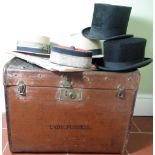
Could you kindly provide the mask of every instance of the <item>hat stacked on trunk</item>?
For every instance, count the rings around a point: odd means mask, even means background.
[[[79,32],[80,33],[73,33],[69,35],[62,36],[56,39],[55,37],[54,41],[58,44],[53,46],[61,45],[66,46],[68,47],[73,46],[80,49],[87,50],[92,52],[92,57],[95,58],[103,57],[103,53],[102,53],[103,51],[99,40],[91,40],[85,37]],[[52,45],[51,48],[53,47]]]
[[[54,47],[55,46],[51,47],[50,58],[50,62],[61,65],[71,67],[73,67],[87,69],[91,68],[92,64],[92,58],[98,58],[103,57],[100,41],[95,40],[91,40],[86,38],[80,33],[75,33],[73,34],[68,35],[70,36],[65,36],[60,38],[56,41],[58,45]]]
[[[86,38],[80,33],[74,33],[76,34],[71,34],[70,41],[71,39],[71,45],[69,46],[74,45],[74,46],[79,48],[82,49],[87,50],[92,52],[92,58],[98,58],[103,57],[103,53],[102,53],[103,51],[99,40],[91,40],[87,38]]]
[[[96,58],[92,61],[97,67],[98,69],[108,71],[127,71],[136,69],[144,66],[147,65],[152,62],[152,58],[144,58],[145,54],[146,39],[142,38],[138,38],[132,37],[134,36],[130,34],[126,34],[127,30],[128,23],[130,16],[131,11],[132,7],[122,6],[112,5],[108,4],[104,4],[96,3],[94,7],[93,17],[91,27],[88,27],[82,30],[82,33],[86,38],[94,40],[104,40],[103,45],[104,57],[102,58]]]
[[[48,56],[50,53],[50,38],[46,36],[36,35],[32,35],[28,34],[30,35],[25,35],[20,38],[17,42],[17,52],[25,53],[30,54],[45,56]]]
[[[65,66],[78,68],[82,68],[87,69],[91,68],[92,62],[92,52],[90,51],[76,48],[73,46],[69,47],[59,46],[61,45],[53,47],[52,46],[50,57],[50,61],[53,63]]]
[[[107,4],[103,4],[97,3],[94,5],[94,9],[92,22],[91,27],[88,27],[82,30],[82,33],[86,38],[98,40],[106,40],[120,38],[124,38],[131,37],[134,35],[126,34],[129,19],[131,11],[131,7],[123,6],[119,6]]]
[[[144,58],[145,54],[146,39],[142,38],[137,38],[133,37],[135,38],[118,39],[105,41],[104,44],[104,57],[97,65],[98,69],[108,71],[127,71],[134,70],[141,67],[145,66],[152,62],[152,59],[150,58]]]

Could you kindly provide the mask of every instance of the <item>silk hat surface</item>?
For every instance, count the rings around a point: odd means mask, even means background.
[[[88,27],[82,30],[82,33],[86,38],[98,40],[107,40],[119,38],[124,38],[130,37],[134,36],[130,34],[126,34],[128,23],[130,17],[131,9],[133,8],[126,6],[120,6],[108,4],[103,4],[97,3],[95,4],[94,5],[94,9],[92,22],[91,27]]]
[[[101,62],[100,60],[100,64],[97,64],[98,68],[98,69],[106,71],[125,71],[134,70],[141,67],[145,66],[151,63],[152,61],[152,59],[151,58],[147,58],[145,57],[145,53],[146,39],[142,38],[128,38],[124,39],[121,39],[105,41],[104,44],[104,56],[102,60]]]

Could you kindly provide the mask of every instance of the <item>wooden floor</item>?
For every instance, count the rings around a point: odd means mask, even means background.
[[[151,117],[134,117],[132,121],[132,127],[130,133],[129,141],[128,146],[126,151],[126,155],[153,155],[153,118]],[[6,118],[5,114],[3,114],[2,119],[3,119],[2,122],[2,155],[37,155],[33,153],[30,154],[26,153],[23,154],[21,153],[16,154],[10,152],[8,143],[7,132]],[[50,154],[48,153],[48,155],[53,155],[55,154],[50,153]],[[41,155],[47,155],[47,154],[43,153],[45,154],[38,154]],[[108,155],[106,154],[101,154],[104,155]],[[111,155],[115,155],[117,154],[113,154]],[[65,154],[60,154],[63,155]],[[89,154],[84,154],[87,155]],[[57,155],[59,155],[58,153]],[[67,153],[66,155],[68,155]],[[71,155],[70,153],[69,155]],[[92,153],[91,155],[93,155]]]

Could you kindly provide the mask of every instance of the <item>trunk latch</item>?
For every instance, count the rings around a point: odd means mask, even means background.
[[[119,84],[117,87],[117,97],[121,98],[122,100],[125,96],[125,89],[123,85]]]
[[[18,91],[19,95],[26,96],[26,86],[23,81],[20,81],[18,84]]]

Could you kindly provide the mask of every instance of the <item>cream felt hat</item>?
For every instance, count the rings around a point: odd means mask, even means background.
[[[46,36],[36,35],[24,35],[20,37],[21,38],[17,40],[17,46],[16,50],[19,52],[32,54],[36,55],[49,56],[50,52],[50,38]]]
[[[76,34],[71,34],[71,42],[74,43],[74,46],[79,48],[87,50],[92,51],[92,55],[93,53],[92,57],[103,57],[103,52],[102,50],[100,41],[96,40],[91,40],[86,38],[80,33],[74,33]]]
[[[53,47],[51,49],[50,58],[50,62],[64,66],[79,68],[82,68],[87,69],[91,68],[92,64],[92,52],[90,51],[77,48],[73,47],[74,46],[70,47],[59,46],[61,45]]]
[[[55,42],[59,45],[68,46],[68,47],[73,46],[76,48],[82,49],[84,50],[91,51],[92,53],[92,57],[94,58],[98,58],[103,57],[103,51],[101,46],[103,45],[99,42],[101,41],[95,40],[91,40],[84,37],[81,33],[82,32],[78,33],[74,33],[67,36],[68,35],[60,37],[56,40],[53,41]]]

